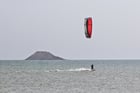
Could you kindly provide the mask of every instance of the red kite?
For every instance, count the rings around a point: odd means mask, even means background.
[[[90,17],[86,18],[85,19],[84,25],[85,27],[85,35],[87,38],[91,38],[92,32],[92,18]]]

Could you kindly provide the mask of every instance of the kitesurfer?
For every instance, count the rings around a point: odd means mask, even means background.
[[[91,71],[95,71],[94,66],[92,63],[91,67]]]

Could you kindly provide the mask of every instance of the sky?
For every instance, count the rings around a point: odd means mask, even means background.
[[[140,4],[140,0],[0,0],[0,60],[21,60],[26,58],[32,54],[37,51],[48,51],[58,56],[68,59],[140,59]],[[84,18],[91,17],[93,18],[93,31],[92,38],[88,40],[85,36],[84,25]]]

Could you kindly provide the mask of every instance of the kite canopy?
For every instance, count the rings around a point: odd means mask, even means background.
[[[85,19],[84,25],[85,27],[85,35],[87,38],[91,38],[92,32],[92,18],[90,17],[86,18]]]

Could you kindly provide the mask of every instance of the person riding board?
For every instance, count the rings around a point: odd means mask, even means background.
[[[91,71],[95,71],[94,66],[92,63],[91,67]]]

